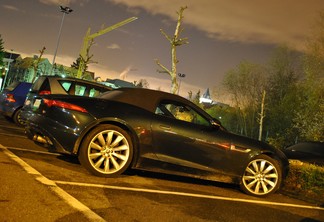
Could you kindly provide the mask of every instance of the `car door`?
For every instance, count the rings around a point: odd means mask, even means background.
[[[163,167],[166,169],[169,168],[174,171],[181,171],[182,173],[203,175],[213,173],[220,172],[226,160],[229,146],[224,146],[225,140],[218,136],[218,129],[211,124],[210,121],[194,109],[186,104],[176,103],[165,101],[160,103],[156,111],[156,114],[152,122],[153,149],[159,160],[164,163]]]

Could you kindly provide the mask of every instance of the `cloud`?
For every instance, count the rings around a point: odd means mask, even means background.
[[[121,73],[120,72],[119,79],[125,80],[128,74],[131,69],[131,67],[130,66],[126,67]]]
[[[17,7],[10,5],[3,5],[2,7],[8,10],[15,11],[20,11]]]
[[[108,44],[107,49],[120,49],[120,46],[118,44],[114,43],[114,44],[109,45]]]
[[[89,64],[89,66],[88,70],[94,72],[96,77],[99,77],[104,80],[109,79],[114,79],[119,78],[121,72],[109,69],[107,66],[101,64],[95,63],[92,64]]]
[[[39,0],[40,3],[48,5],[69,5],[70,1],[71,0]]]
[[[243,43],[287,44],[297,49],[302,50],[308,29],[314,21],[320,10],[324,10],[324,5],[322,0],[301,0],[297,1],[293,0],[270,0],[252,0],[248,1],[242,0],[230,0],[226,1],[222,0],[199,0],[199,2],[195,0],[175,0],[170,4],[165,4],[165,0],[139,0],[135,1],[131,0],[110,0],[115,3],[127,5],[130,9],[139,8],[143,9],[154,15],[159,14],[167,16],[173,20],[177,19],[176,11],[182,6],[188,6],[188,9],[184,11],[184,24],[191,25],[200,30],[205,32],[208,37],[220,40],[240,42]]]
[[[81,5],[83,1],[88,1],[86,0],[80,0],[82,1],[78,0],[79,1],[75,0],[39,0],[39,2],[47,5],[59,5],[68,6],[72,4],[72,3],[79,2]]]

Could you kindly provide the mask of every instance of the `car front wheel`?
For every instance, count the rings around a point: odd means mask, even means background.
[[[13,116],[13,120],[16,124],[20,126],[24,126],[25,124],[26,123],[22,120],[21,115],[21,108],[17,110],[16,111]]]
[[[245,193],[256,196],[265,196],[275,192],[280,187],[282,180],[282,174],[280,166],[278,162],[274,159],[266,155],[261,155],[250,161],[246,168],[242,177],[241,188]]]
[[[120,174],[124,172],[128,167],[132,159],[133,151],[133,147],[131,139],[128,133],[124,130],[119,127],[112,125],[105,124],[97,127],[86,136],[80,148],[79,155],[79,160],[81,164],[91,173],[97,176],[112,177]]]

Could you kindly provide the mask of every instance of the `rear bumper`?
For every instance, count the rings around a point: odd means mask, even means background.
[[[0,105],[0,113],[4,116],[6,116],[12,118],[15,111],[16,111],[17,107],[8,106],[7,104],[3,105],[4,104]]]
[[[33,129],[29,127],[26,127],[25,130],[26,135],[29,139],[33,141],[37,144],[41,146],[45,147],[52,151],[59,153],[66,154],[70,154],[71,156],[71,152],[68,151],[55,140],[53,138],[49,138],[51,137],[45,135],[43,131],[42,134],[40,131]]]
[[[29,116],[26,122],[25,131],[27,137],[32,140],[36,143],[43,146],[48,148],[49,150],[64,154],[68,154],[72,155],[72,151],[77,137],[69,132],[68,133],[66,129],[62,129],[59,125],[52,121],[47,120],[45,121],[43,117],[34,114]],[[44,127],[41,126],[46,126],[46,130]]]

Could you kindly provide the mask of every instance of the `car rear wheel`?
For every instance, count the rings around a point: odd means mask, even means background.
[[[133,151],[133,147],[131,139],[128,133],[124,130],[119,127],[112,125],[105,124],[97,127],[86,136],[80,148],[79,155],[79,161],[88,171],[97,176],[112,177],[120,174],[124,172],[128,167],[132,159]]]
[[[278,162],[270,157],[266,155],[261,155],[250,161],[246,168],[242,177],[241,185],[241,189],[248,194],[256,196],[265,196],[275,192],[280,186],[282,181],[282,174],[280,166]]]

